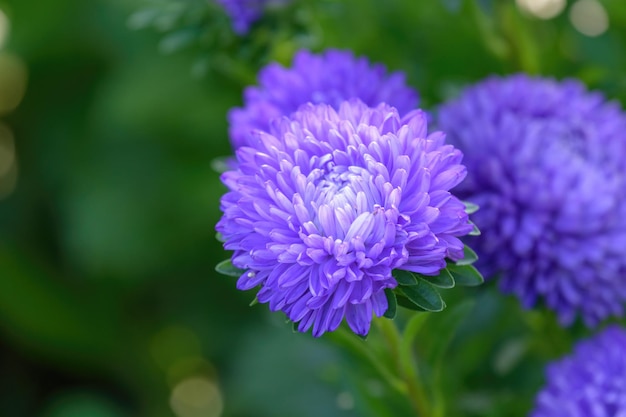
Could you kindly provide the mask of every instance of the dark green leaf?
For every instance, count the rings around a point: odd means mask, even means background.
[[[393,294],[396,296],[397,304],[398,305],[407,309],[415,311],[423,312],[428,311],[424,309],[415,304],[404,295],[398,290]]]
[[[444,309],[445,305],[437,289],[430,283],[422,279],[418,279],[418,285],[400,287],[400,291],[413,303],[418,306],[427,311],[441,311]]]
[[[479,206],[475,204],[470,202],[464,201],[465,208],[465,212],[468,214],[472,214],[479,210]]]
[[[420,277],[425,280],[429,282],[435,286],[442,288],[452,288],[456,285],[453,277],[449,271],[445,268],[440,271],[439,275],[435,276],[429,276],[421,275]]]
[[[401,270],[397,269],[392,271],[392,276],[395,278],[399,285],[408,286],[417,285],[417,276],[413,273],[409,271]]]
[[[230,259],[228,259],[221,262],[216,265],[215,270],[220,273],[225,275],[235,277],[239,277],[245,273],[245,270],[240,269],[233,266]]]
[[[390,319],[394,319],[396,315],[397,311],[397,303],[396,296],[393,290],[388,288],[384,290],[387,300],[388,304],[388,308],[386,312],[385,312],[383,316]]]
[[[477,254],[469,247],[466,244],[464,247],[464,258],[456,262],[456,265],[470,265],[474,263],[478,258]]]
[[[462,286],[476,286],[482,284],[484,281],[484,279],[480,272],[472,265],[462,265],[451,263],[449,263],[447,267],[448,270],[452,275],[457,285]]]

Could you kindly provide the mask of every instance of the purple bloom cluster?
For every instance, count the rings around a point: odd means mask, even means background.
[[[270,5],[275,4],[280,5],[288,2],[290,0],[216,0],[224,9],[230,17],[232,21],[233,30],[238,34],[242,35],[248,32],[251,25],[261,17],[264,9]]]
[[[547,370],[547,384],[536,398],[536,406],[530,417],[626,417],[626,331],[614,325],[593,338],[579,343],[575,348],[574,354],[551,364]]]
[[[259,75],[259,87],[247,87],[244,93],[244,108],[234,108],[229,114],[231,143],[235,149],[246,144],[252,130],[257,129],[268,131],[270,120],[284,115],[288,116],[302,105],[310,102],[315,104],[326,103],[337,109],[342,101],[357,98],[372,107],[384,102],[394,107],[403,115],[416,108],[418,101],[417,93],[406,85],[404,74],[399,72],[388,74],[384,66],[380,64],[371,64],[366,57],[355,57],[352,52],[329,49],[319,56],[303,50],[297,53],[291,69],[285,68],[275,62],[262,69]]]
[[[247,290],[259,286],[258,302],[267,303],[272,311],[283,311],[304,332],[312,327],[314,337],[336,329],[344,318],[355,333],[363,335],[368,333],[373,314],[381,317],[388,307],[384,289],[397,287],[391,272],[396,268],[434,276],[446,265],[445,257],[455,260],[463,258],[463,244],[457,237],[472,231],[463,203],[449,193],[466,175],[461,152],[444,142],[445,136],[440,132],[428,134],[424,113],[416,110],[401,118],[397,110],[385,104],[372,108],[357,99],[340,104],[337,109],[325,104],[307,104],[291,115],[274,120],[267,131],[255,130],[244,140],[247,145],[236,149],[237,169],[223,173],[222,180],[230,190],[221,200],[223,215],[216,228],[225,238],[225,249],[234,251],[231,263],[245,271],[236,284],[240,290]]]
[[[588,326],[612,315],[622,315],[626,294],[626,138],[626,117],[617,104],[606,102],[601,94],[588,92],[581,83],[571,80],[561,82],[521,75],[504,78],[493,77],[466,90],[460,98],[440,108],[439,127],[448,133],[448,140],[464,152],[469,177],[455,193],[479,205],[481,209],[473,218],[483,235],[473,243],[480,257],[479,266],[486,274],[500,274],[503,288],[518,295],[527,307],[541,300],[557,313],[562,324],[569,324],[580,314]]]

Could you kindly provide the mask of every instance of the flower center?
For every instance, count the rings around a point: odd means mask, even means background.
[[[317,201],[318,205],[325,204],[335,210],[339,208],[345,209],[350,206],[355,214],[363,212],[363,207],[357,207],[357,196],[359,192],[364,192],[368,204],[367,211],[371,211],[374,207],[375,203],[372,197],[372,175],[366,169],[356,166],[333,166],[326,175],[323,176],[318,184],[320,192]]]

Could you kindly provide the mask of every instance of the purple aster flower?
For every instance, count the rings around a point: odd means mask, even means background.
[[[396,109],[384,104],[372,109],[357,100],[341,103],[337,110],[328,105],[307,104],[290,116],[275,120],[268,131],[254,130],[247,140],[248,145],[237,149],[238,168],[222,174],[222,180],[230,191],[220,200],[224,215],[216,227],[225,240],[224,248],[234,251],[232,264],[246,271],[237,282],[238,289],[247,290],[259,286],[258,302],[267,303],[272,311],[283,311],[304,332],[312,327],[314,337],[336,329],[344,318],[355,333],[363,335],[368,333],[373,314],[380,317],[388,308],[384,289],[397,287],[391,272],[396,268],[433,276],[446,266],[445,257],[455,260],[463,258],[463,244],[457,237],[472,231],[463,203],[448,192],[465,177],[465,167],[460,164],[463,154],[445,142],[442,132],[428,134],[424,113],[416,110],[401,118]]]
[[[270,64],[260,71],[259,78],[260,86],[247,88],[244,93],[244,108],[232,109],[229,115],[231,141],[235,149],[246,144],[251,130],[256,129],[267,131],[269,127],[269,121],[283,115],[288,116],[302,105],[310,102],[315,104],[326,103],[337,109],[341,102],[353,98],[357,98],[372,107],[384,102],[394,107],[403,115],[416,108],[418,100],[414,90],[406,86],[404,74],[399,72],[388,74],[384,66],[380,64],[371,64],[365,56],[357,58],[351,52],[330,49],[321,55],[316,55],[304,50],[297,53],[294,59],[292,70],[275,63]]]
[[[224,9],[230,17],[232,21],[233,30],[238,34],[242,35],[248,32],[252,24],[260,18],[265,8],[271,5],[282,5],[291,0],[216,0]]]
[[[626,332],[620,327],[612,326],[590,339],[579,343],[571,356],[562,359],[551,364],[547,369],[547,383],[536,399],[536,406],[530,417],[626,417]]]
[[[457,194],[479,205],[481,209],[473,219],[483,233],[474,243],[481,260],[480,267],[486,274],[501,274],[502,289],[517,294],[528,308],[541,299],[557,313],[562,324],[570,325],[579,314],[590,327],[610,315],[622,315],[626,292],[626,117],[617,104],[605,101],[601,94],[587,91],[581,83],[574,80],[559,81],[517,75],[505,78],[494,77],[466,90],[458,99],[442,107],[439,117],[440,127],[448,133],[448,140],[463,151],[469,175]]]

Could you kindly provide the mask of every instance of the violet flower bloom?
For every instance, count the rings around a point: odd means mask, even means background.
[[[418,101],[417,92],[405,85],[405,75],[400,72],[388,74],[384,66],[380,64],[371,64],[366,57],[355,57],[352,52],[331,49],[318,56],[304,50],[297,53],[294,58],[293,68],[287,69],[276,63],[270,64],[259,72],[259,87],[248,87],[244,93],[244,108],[236,108],[230,111],[229,115],[231,143],[235,149],[246,144],[251,130],[256,129],[267,131],[269,127],[269,121],[283,115],[288,116],[302,105],[310,102],[314,104],[325,103],[337,109],[340,103],[351,98],[358,98],[366,104],[373,107],[383,102],[394,107],[403,115],[416,108]]]
[[[261,17],[265,8],[271,5],[283,5],[291,0],[216,0],[223,8],[230,17],[232,22],[232,26],[235,33],[242,35],[246,34],[249,30],[251,25]]]
[[[626,331],[622,328],[613,325],[589,340],[578,343],[573,354],[551,364],[547,369],[547,384],[536,398],[536,406],[530,417],[626,417]]]
[[[601,94],[587,91],[581,83],[573,80],[559,81],[517,75],[505,78],[494,77],[466,90],[458,99],[440,108],[439,127],[448,132],[448,141],[463,151],[469,175],[457,194],[482,207],[473,218],[483,235],[472,243],[480,257],[479,268],[486,274],[501,274],[502,289],[518,295],[527,308],[541,300],[557,313],[562,324],[569,326],[579,314],[589,327],[612,315],[621,316],[626,298],[626,141],[626,117],[617,104],[605,101]]]
[[[457,238],[472,231],[463,203],[448,192],[464,178],[466,171],[461,163],[462,153],[444,142],[444,134],[439,132],[428,134],[424,113],[416,110],[401,118],[396,109],[384,104],[372,109],[357,100],[341,103],[337,111],[328,105],[307,104],[291,116],[275,120],[267,133],[256,129],[247,139],[248,146],[240,147],[236,152],[238,168],[222,174],[222,181],[230,190],[221,200],[223,216],[216,227],[225,240],[224,249],[233,250],[232,264],[246,271],[238,280],[237,287],[244,291],[260,286],[257,296],[259,302],[268,303],[271,311],[283,311],[291,321],[298,322],[298,330],[304,332],[312,327],[314,337],[336,329],[344,318],[355,333],[362,335],[368,334],[373,314],[380,317],[389,308],[384,290],[398,285],[391,272],[396,268],[433,276],[446,266],[445,257],[455,260],[463,259],[463,243]]]

